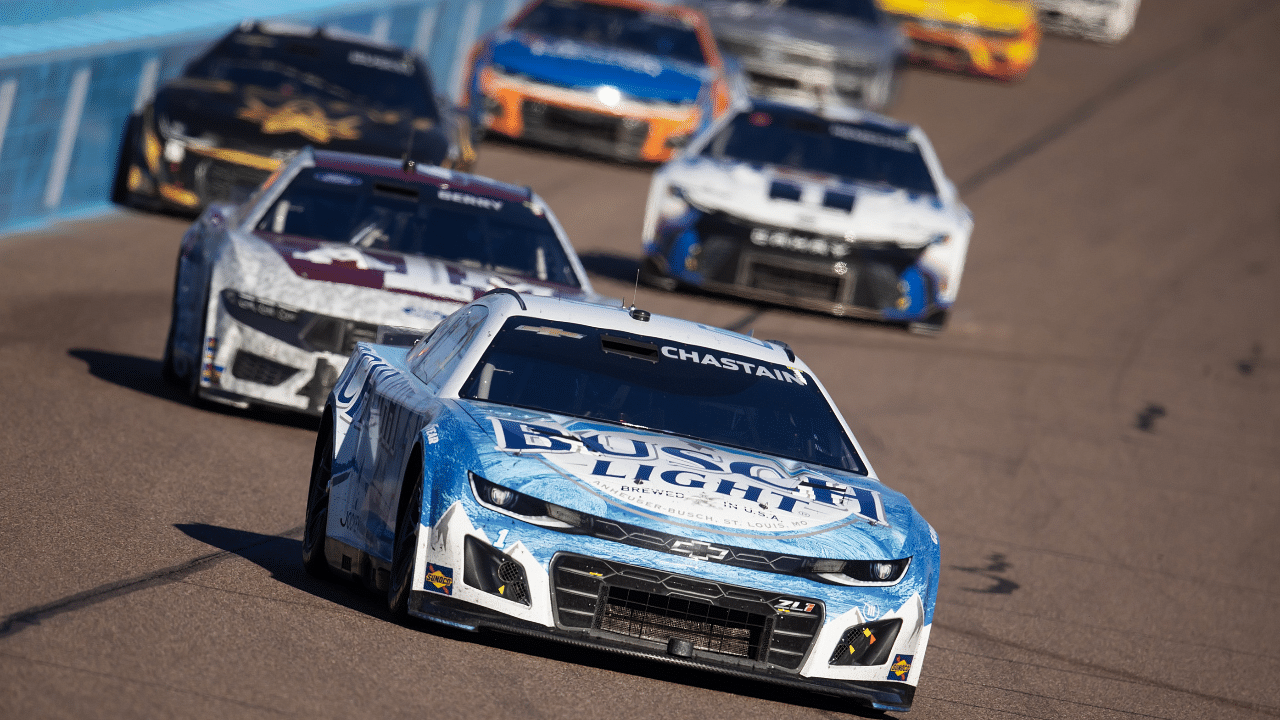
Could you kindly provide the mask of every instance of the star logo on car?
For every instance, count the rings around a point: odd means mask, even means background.
[[[696,560],[722,560],[728,555],[729,549],[718,547],[702,541],[677,540],[670,546],[673,553],[685,555]]]
[[[333,139],[358,139],[361,135],[359,128],[361,118],[355,115],[335,120],[331,120],[317,103],[304,99],[290,100],[276,107],[271,107],[257,98],[249,97],[246,101],[246,106],[237,112],[237,117],[258,123],[263,134],[280,134],[295,132],[317,143],[326,144]]]

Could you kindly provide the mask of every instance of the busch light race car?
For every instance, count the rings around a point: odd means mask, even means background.
[[[645,260],[641,269],[648,283],[671,290],[683,285],[835,314],[904,323],[923,334],[941,330],[958,292],[973,220],[920,128],[851,108],[829,108],[819,113],[758,100],[697,137],[681,155],[661,167],[653,176],[643,229]]]
[[[152,101],[128,119],[112,191],[112,200],[120,205],[194,215],[212,202],[241,202],[283,161],[303,146],[400,158],[406,155],[417,162],[466,169],[475,159],[470,118],[457,113],[447,99],[434,97],[428,69],[420,59],[407,50],[334,29],[275,23],[243,23],[187,66],[183,74],[161,87]]]
[[[902,710],[911,705],[931,630],[939,571],[938,535],[902,495],[880,483],[822,385],[786,345],[628,308],[519,294],[498,289],[459,310],[410,349],[360,343],[330,396],[318,434],[306,511],[302,561],[311,574],[352,579],[386,593],[391,611],[467,629],[490,629],[555,640],[851,698],[878,708]]]
[[[165,378],[183,385],[191,397],[246,407],[250,404],[317,414],[358,340],[413,342],[460,306],[498,286],[530,293],[598,299],[577,257],[550,209],[531,190],[440,168],[381,158],[305,148],[241,206],[212,204],[184,235],[177,265],[171,324],[163,361]]]
[[[704,17],[694,10],[643,0],[535,0],[498,33],[477,43],[467,95],[473,113],[482,109],[483,127],[495,134],[626,160],[660,162],[747,93],[741,72],[724,61]]]

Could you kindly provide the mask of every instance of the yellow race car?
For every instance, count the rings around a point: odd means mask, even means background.
[[[900,20],[903,31],[910,43],[908,58],[914,64],[984,76],[1006,81],[1017,79],[1024,75],[1036,59],[1041,32],[1031,0],[880,0],[882,9]]]

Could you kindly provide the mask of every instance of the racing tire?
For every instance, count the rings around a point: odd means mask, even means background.
[[[171,317],[162,357],[162,378],[168,384],[175,387],[181,387],[182,379],[176,369],[174,361],[174,344],[176,340],[178,307],[178,293],[181,259],[179,259],[175,275],[173,294],[171,302]]]
[[[923,321],[911,322],[907,324],[907,330],[912,334],[924,336],[936,336],[941,334],[944,329],[949,318],[949,311],[941,310],[936,312]]]
[[[398,621],[403,623],[409,620],[408,605],[413,577],[415,573],[423,488],[423,479],[421,469],[413,482],[413,490],[408,502],[403,504],[396,525],[392,564],[388,589],[388,607],[392,616]]]
[[[199,336],[200,340],[197,346],[194,361],[186,378],[185,393],[190,404],[196,407],[203,407],[207,404],[200,394],[200,380],[204,364],[206,331],[209,315],[209,295],[207,282],[201,305],[202,311]]]
[[[326,531],[329,509],[333,456],[333,432],[326,427],[322,427],[316,443],[308,492],[302,546],[302,561],[305,570],[314,577],[327,580],[332,577],[331,571],[325,551]]]
[[[116,167],[112,182],[110,199],[112,203],[125,207],[132,207],[136,204],[132,200],[128,184],[128,178],[129,168],[133,159],[135,144],[135,138],[140,127],[140,117],[135,114],[129,116],[122,135]]]

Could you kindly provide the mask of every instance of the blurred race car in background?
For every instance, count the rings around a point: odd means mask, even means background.
[[[1135,22],[1140,0],[1033,0],[1038,10],[1040,23],[1047,32],[1062,35],[1079,37],[1102,42],[1117,42],[1127,36]]]
[[[665,160],[693,134],[724,113],[736,98],[745,100],[745,85],[738,69],[725,65],[704,17],[691,9],[642,0],[535,0],[499,31],[477,43],[466,93],[472,113],[482,109],[483,127],[496,134],[619,159],[655,162]]]
[[[832,107],[820,113],[759,100],[696,138],[687,149],[654,173],[643,226],[644,254],[642,273],[647,282],[668,289],[688,286],[835,314],[907,323],[912,330],[924,333],[940,330],[957,295],[973,222],[922,130],[866,111]]]
[[[272,23],[244,23],[186,66],[183,75],[165,84],[140,112],[130,117],[125,129],[111,199],[122,205],[194,215],[211,202],[241,202],[290,155],[305,145],[398,158],[465,169],[475,160],[470,119],[457,113],[445,98],[435,98],[424,62],[408,51],[337,30]]]
[[[303,563],[313,575],[351,578],[384,592],[394,615],[430,619],[456,628],[500,630],[852,699],[883,710],[906,710],[912,703],[931,629],[939,576],[939,537],[906,498],[879,481],[824,388],[787,346],[646,312],[496,291],[455,313],[412,349],[360,344],[329,399],[319,428],[304,522]]]
[[[184,235],[177,264],[172,315],[163,364],[166,379],[183,385],[192,399],[207,399],[246,408],[250,404],[317,414],[357,341],[414,341],[463,304],[496,287],[515,288],[528,293],[598,299],[572,247],[549,209],[531,190],[432,166],[304,148],[241,206],[213,204]]]
[[[1018,79],[1027,72],[1037,57],[1041,34],[1032,0],[879,0],[883,10],[901,21],[903,30],[910,42],[909,61],[919,65],[984,76],[1007,81]]]
[[[886,107],[894,95],[898,68],[907,48],[897,22],[887,17],[872,0],[690,0],[689,4],[706,14],[722,50],[742,63],[752,95],[807,106],[851,105],[878,109]]]

